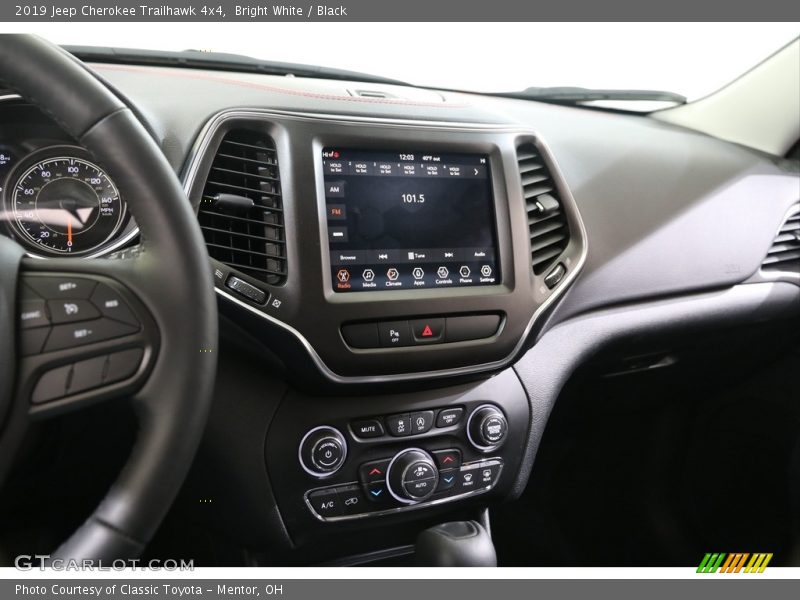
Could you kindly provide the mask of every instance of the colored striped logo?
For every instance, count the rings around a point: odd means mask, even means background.
[[[767,567],[773,556],[773,553],[706,553],[703,559],[697,569],[696,573],[737,573],[741,572],[746,573],[763,573]]]

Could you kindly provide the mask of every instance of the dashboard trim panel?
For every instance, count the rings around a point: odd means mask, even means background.
[[[380,375],[342,375],[331,370],[303,334],[287,323],[249,305],[218,287],[214,289],[220,297],[232,302],[291,334],[301,344],[316,366],[328,380],[337,383],[378,383],[450,377],[499,370],[511,364],[524,347],[536,322],[568,288],[582,270],[588,252],[587,235],[577,206],[550,150],[534,129],[487,123],[465,123],[357,117],[348,115],[321,114],[264,109],[226,109],[212,116],[202,128],[189,154],[182,179],[185,193],[189,196],[194,188],[200,167],[219,129],[229,121],[236,120],[271,121],[284,119],[318,123],[332,123],[338,125],[375,125],[394,128],[430,130],[440,132],[485,133],[512,134],[534,138],[547,158],[553,180],[558,186],[564,204],[568,206],[575,228],[572,235],[579,247],[579,252],[567,275],[555,290],[547,296],[534,312],[514,348],[503,358],[499,360],[445,369]]]

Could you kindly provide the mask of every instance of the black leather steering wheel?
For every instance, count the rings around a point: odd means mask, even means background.
[[[12,241],[0,235],[0,483],[6,474],[31,419],[40,419],[112,398],[127,397],[133,403],[139,427],[136,443],[120,475],[93,514],[51,555],[55,558],[108,560],[138,556],[160,524],[187,474],[205,425],[216,371],[217,315],[212,279],[204,243],[195,215],[176,176],[161,151],[132,112],[75,58],[39,37],[3,34],[0,38],[0,89],[12,89],[51,117],[110,174],[141,230],[141,245],[107,259],[31,259]],[[33,340],[30,329],[21,325],[23,305],[45,307],[43,318],[47,320],[50,307],[71,298],[90,299],[102,314],[100,318],[77,325],[44,324]]]

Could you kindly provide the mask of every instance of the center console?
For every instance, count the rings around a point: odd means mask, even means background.
[[[585,257],[585,236],[574,202],[543,142],[534,133],[490,125],[380,120],[339,116],[234,110],[216,115],[202,132],[186,174],[187,193],[196,206],[207,241],[223,312],[269,346],[294,372],[340,384],[424,380],[493,372],[508,366],[526,348],[537,321],[577,274]]]
[[[585,235],[576,207],[545,144],[534,133],[492,125],[402,121],[267,111],[232,110],[215,116],[201,134],[186,173],[186,190],[196,208],[207,243],[223,316],[238,325],[243,342],[269,350],[292,382],[265,431],[264,460],[282,524],[296,546],[341,532],[437,517],[477,517],[453,512],[477,510],[518,490],[532,415],[525,392],[510,365],[532,342],[539,320],[579,272],[586,255]]]

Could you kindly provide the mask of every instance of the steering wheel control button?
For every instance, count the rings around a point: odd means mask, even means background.
[[[410,326],[408,321],[389,321],[378,323],[378,330],[380,345],[385,348],[403,347],[413,345],[413,341]]]
[[[52,321],[55,324],[71,323],[92,320],[101,316],[99,312],[92,303],[87,300],[66,298],[57,300],[49,300],[47,304]]]
[[[419,344],[440,343],[444,340],[445,318],[431,318],[433,319],[412,320],[410,323],[415,343]]]
[[[378,332],[377,323],[365,323],[361,324],[351,324],[342,326],[342,335],[345,341],[350,347],[360,349],[379,348],[380,344],[378,336]]]
[[[328,426],[320,426],[309,431],[300,442],[299,457],[301,465],[309,474],[319,478],[327,477],[335,473],[345,463],[347,452],[347,446],[344,438],[338,430]]]
[[[41,353],[43,349],[46,340],[50,332],[50,328],[38,328],[34,329],[22,330],[20,336],[20,352],[22,356],[29,356]]]
[[[376,419],[367,419],[353,422],[351,426],[354,433],[357,437],[366,438],[370,438],[379,437],[384,435],[384,429],[380,421]]]
[[[433,426],[434,415],[433,411],[423,411],[419,412],[413,413],[410,416],[411,430],[413,434],[420,434],[429,431]]]
[[[400,452],[393,458],[389,466],[387,476],[387,484],[390,492],[395,499],[407,504],[416,503],[424,500],[434,493],[439,476],[435,463],[428,453],[418,448],[412,448]]]
[[[471,415],[467,426],[469,440],[479,451],[488,452],[501,446],[506,438],[508,430],[508,423],[503,413],[496,407],[492,405],[481,405]]]
[[[72,377],[67,392],[69,394],[77,393],[101,386],[103,382],[107,364],[108,357],[104,355],[99,357],[81,361],[74,364]]]
[[[133,326],[138,326],[139,322],[121,296],[109,286],[99,283],[90,298],[90,301],[99,309],[103,316],[123,322]]]
[[[545,276],[544,281],[546,286],[550,289],[554,288],[563,278],[566,273],[566,268],[563,263],[559,263]]]
[[[31,402],[34,404],[40,404],[61,398],[66,396],[68,387],[72,374],[73,365],[67,365],[49,371],[42,375],[32,393]]]
[[[104,383],[111,383],[123,380],[132,376],[139,368],[142,361],[143,351],[140,347],[112,353],[108,357],[108,361],[105,374]]]
[[[124,336],[137,332],[139,328],[106,318],[100,318],[92,321],[83,323],[67,324],[54,326],[44,348],[45,352],[75,347]]]
[[[410,415],[406,414],[400,414],[387,417],[386,420],[387,429],[392,436],[401,437],[412,435],[412,432]]]
[[[49,325],[50,323],[46,312],[44,300],[28,299],[20,301],[19,314],[19,324],[22,329],[36,328]]]
[[[98,282],[88,279],[65,277],[26,277],[25,282],[38,294],[45,299],[52,300],[65,298],[74,299],[88,299],[91,295]]]
[[[472,316],[448,317],[446,320],[445,332],[445,342],[457,342],[489,338],[495,335],[500,325],[501,319],[499,315],[474,315]]]
[[[377,482],[384,481],[386,477],[386,473],[391,459],[383,459],[362,464],[359,468],[359,477],[362,483],[367,484]]]
[[[231,275],[226,282],[225,286],[254,303],[262,305],[267,302],[268,296],[266,292],[235,276]]]
[[[342,508],[339,496],[336,489],[332,489],[318,490],[310,493],[308,497],[309,503],[315,512],[320,516],[326,518],[342,515]]]
[[[442,409],[439,413],[436,420],[436,428],[443,428],[457,425],[463,417],[464,409],[459,407],[457,408]]]
[[[437,465],[440,470],[453,469],[461,468],[462,458],[461,451],[457,449],[448,449],[446,450],[438,450],[431,453],[435,460]]]

